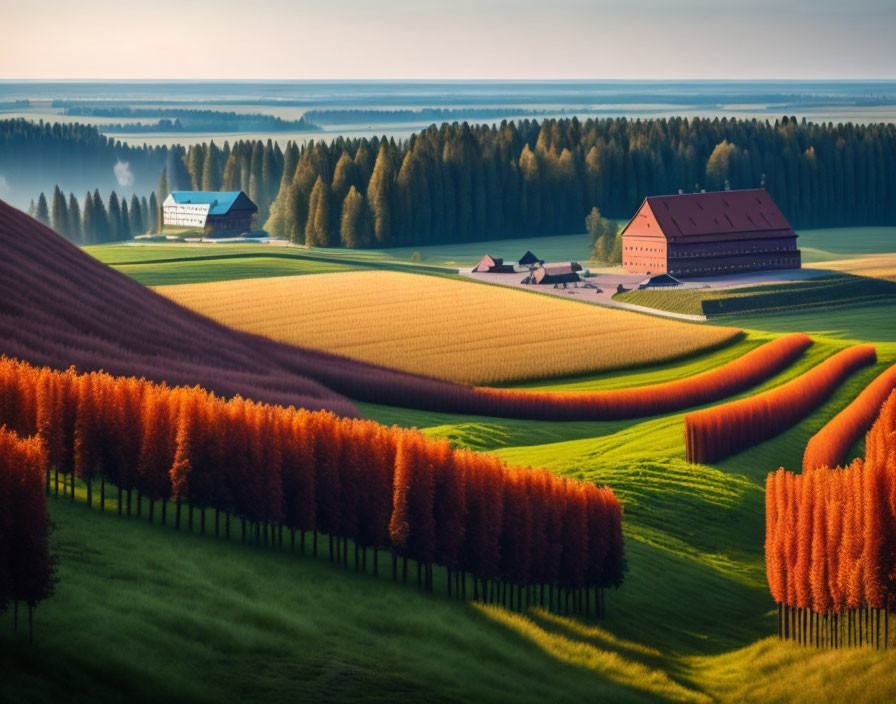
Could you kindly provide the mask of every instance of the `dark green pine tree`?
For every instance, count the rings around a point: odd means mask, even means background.
[[[148,204],[148,216],[149,232],[154,234],[160,232],[161,220],[161,216],[159,204],[155,192],[152,192],[150,196]]]
[[[131,196],[129,214],[131,230],[134,235],[144,234],[146,230],[143,219],[141,205],[139,200],[135,194]]]
[[[108,205],[108,241],[116,241],[127,238],[122,229],[122,217],[120,203],[116,192],[113,190],[110,195]]]
[[[82,242],[89,245],[98,243],[94,202],[92,194],[88,191],[85,197],[82,218]]]
[[[127,201],[123,198],[121,202],[120,227],[120,239],[131,239],[134,235],[134,234],[130,220]]]
[[[69,226],[69,216],[65,196],[57,184],[53,193],[51,208],[50,220],[51,226],[56,232],[65,237],[71,239],[72,237]]]
[[[267,218],[264,215],[266,208],[263,211],[263,206],[265,198],[265,189],[263,169],[264,153],[264,147],[262,141],[258,140],[252,145],[248,191],[247,195],[259,207],[258,218],[259,222],[265,222]]]
[[[168,176],[167,168],[163,168],[161,172],[159,178],[156,192],[160,194],[160,198],[164,201],[168,194],[169,193]]]
[[[35,211],[35,217],[37,220],[45,225],[50,225],[50,215],[47,200],[45,194],[41,192],[38,199]]]
[[[81,215],[81,211],[77,199],[73,193],[70,193],[68,201],[68,217],[69,221],[68,228],[69,236],[73,242],[79,243],[83,243],[83,237]]]
[[[221,190],[221,182],[223,167],[223,158],[220,150],[212,140],[206,149],[202,172],[202,181],[201,188],[205,191],[217,191]]]
[[[143,196],[140,201],[140,210],[143,229],[143,233],[150,233],[154,230],[151,229],[152,225],[151,212],[150,206],[147,197]]]
[[[107,209],[98,189],[95,189],[93,195],[94,217],[96,242],[101,243],[109,242],[111,238],[111,229],[109,217]]]

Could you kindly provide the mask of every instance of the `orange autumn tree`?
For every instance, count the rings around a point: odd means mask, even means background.
[[[195,510],[199,511],[199,531],[205,531],[207,511],[214,510],[216,535],[223,511],[225,533],[229,538],[231,517],[242,521],[241,538],[282,546],[284,529],[305,548],[305,532],[312,532],[312,551],[316,554],[318,533],[328,537],[331,559],[348,564],[349,544],[354,543],[356,569],[366,569],[368,550],[373,549],[373,569],[378,570],[378,550],[387,549],[416,567],[419,582],[432,589],[434,566],[444,566],[452,594],[463,599],[471,583],[474,596],[523,608],[523,599],[542,601],[547,587],[549,605],[580,611],[603,604],[603,590],[620,586],[625,569],[621,527],[621,507],[610,489],[557,477],[544,470],[512,468],[495,456],[453,449],[444,441],[432,441],[414,429],[387,428],[370,421],[253,402],[238,397],[223,399],[198,387],[184,388],[97,373],[56,372],[0,357],[0,409],[22,432],[34,434],[61,468],[91,483],[97,475],[117,489],[119,512],[131,511],[131,491],[136,491],[138,516],[147,500],[152,521],[159,501],[164,524],[169,500],[176,503],[175,525],[181,527],[183,506],[189,511],[188,526],[193,529]]]
[[[766,486],[766,567],[770,593],[779,606],[779,635],[806,643],[835,646],[870,644],[887,647],[890,632],[889,613],[896,605],[896,428],[896,390],[887,398],[866,438],[866,456],[843,468],[808,468],[800,476],[781,470],[769,475]]]

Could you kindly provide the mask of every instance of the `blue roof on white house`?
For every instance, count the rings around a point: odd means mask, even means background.
[[[242,197],[245,202],[239,204],[245,209],[258,209],[243,191],[216,192],[212,191],[172,191],[170,197],[178,204],[210,204],[208,215],[226,215]]]

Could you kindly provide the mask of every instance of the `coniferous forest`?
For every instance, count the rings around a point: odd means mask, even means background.
[[[363,138],[288,144],[284,150],[269,140],[176,147],[130,147],[101,136],[94,127],[32,124],[19,120],[0,123],[0,151],[10,163],[0,164],[0,174],[33,167],[55,174],[78,168],[81,179],[110,169],[115,160],[127,160],[135,176],[135,189],[167,189],[244,190],[259,205],[259,223],[274,235],[317,246],[383,247],[583,232],[585,216],[595,205],[606,218],[629,219],[645,195],[766,186],[795,228],[896,224],[896,125],[815,124],[786,117],[775,121],[724,119],[597,119],[525,120],[491,125],[446,124],[433,126],[402,141]]]

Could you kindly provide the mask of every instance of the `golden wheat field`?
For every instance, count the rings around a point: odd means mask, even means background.
[[[890,253],[874,254],[847,259],[831,261],[809,263],[805,265],[806,268],[825,269],[862,276],[892,280],[896,280],[896,254]]]
[[[739,332],[735,329],[682,323],[499,287],[430,276],[391,272],[355,272],[240,280],[159,287],[155,289],[177,302],[226,325],[291,344],[318,349],[393,368],[466,383],[485,384],[595,372],[666,361],[724,343]]]

